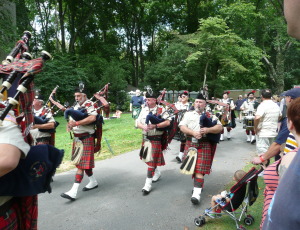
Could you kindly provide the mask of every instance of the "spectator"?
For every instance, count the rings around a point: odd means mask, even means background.
[[[239,95],[238,98],[235,103],[236,109],[237,113],[238,112],[239,121],[241,124],[242,118],[242,112],[240,108],[244,101],[242,95]]]

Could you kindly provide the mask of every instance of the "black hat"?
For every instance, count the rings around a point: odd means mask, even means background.
[[[188,96],[189,92],[187,91],[185,91],[181,93],[180,96],[184,95]]]
[[[159,96],[154,92],[153,91],[151,92],[147,91],[146,94],[146,98],[156,98]]]
[[[253,94],[254,95],[256,91],[255,90],[251,90],[253,91],[248,92],[247,96],[249,97],[250,94]]]
[[[44,101],[44,97],[41,95],[39,94],[35,96],[35,100],[36,99]]]
[[[147,87],[146,90],[147,90],[146,93],[146,98],[157,98],[158,96],[158,94],[153,91],[151,87]]]
[[[77,93],[82,93],[86,94],[86,91],[84,83],[80,82],[78,87],[75,88],[74,92]]]
[[[74,93],[82,93],[86,94],[86,90],[85,89],[81,89],[78,87],[76,87],[74,91]]]
[[[206,99],[203,95],[202,93],[199,93],[196,98],[196,99],[205,100],[206,102]]]

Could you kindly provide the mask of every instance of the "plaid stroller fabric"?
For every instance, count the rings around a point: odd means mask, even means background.
[[[244,224],[248,225],[248,226],[253,224],[254,220],[253,216],[247,214],[248,206],[251,206],[256,200],[258,196],[258,191],[257,179],[258,175],[263,169],[258,170],[253,167],[247,173],[247,174],[234,185],[231,188],[224,198],[216,200],[216,205],[205,210],[203,214],[198,217],[194,220],[195,225],[199,227],[204,225],[206,222],[206,218],[215,218],[219,217],[220,218],[224,215],[228,215],[234,220],[236,225],[236,229],[241,229],[239,230],[246,229],[242,225],[238,225],[244,215]],[[230,202],[226,202],[226,198],[230,198]],[[213,209],[219,210],[221,212],[214,212]]]

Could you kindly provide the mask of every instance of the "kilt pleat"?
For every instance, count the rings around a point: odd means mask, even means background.
[[[162,150],[162,146],[161,141],[154,140],[150,140],[152,147],[152,153],[153,161],[147,162],[146,163],[148,166],[156,168],[157,166],[161,166],[165,165],[165,162]],[[143,145],[145,143],[142,143],[142,147]]]
[[[81,158],[80,162],[76,167],[80,169],[90,169],[94,168],[94,137],[90,137],[83,140],[82,139],[83,147],[83,154]],[[74,154],[74,143],[73,141],[72,154]]]
[[[195,173],[206,174],[210,174],[212,164],[216,149],[216,144],[212,144],[212,143],[207,141],[198,143],[192,143],[191,141],[187,140],[184,152],[183,162],[184,161],[187,155],[188,151],[189,148],[192,147],[196,148],[198,150],[197,153],[197,159],[195,169]]]

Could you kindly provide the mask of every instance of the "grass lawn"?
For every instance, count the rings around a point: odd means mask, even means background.
[[[134,121],[131,117],[131,114],[125,114],[123,113],[120,119],[115,119],[105,120],[105,124],[103,125],[102,146],[101,154],[95,155],[96,160],[101,160],[113,157],[113,156],[128,152],[139,148],[141,143],[141,130],[132,128],[134,127]],[[59,169],[58,172],[65,171],[75,167],[70,162],[71,155],[72,139],[70,139],[70,134],[66,130],[66,120],[62,117],[56,117],[56,120],[61,124],[57,127],[56,138],[56,147],[65,150],[64,160]],[[260,193],[258,198],[254,204],[249,208],[248,212],[254,217],[255,221],[252,226],[246,226],[243,222],[244,217],[240,223],[249,230],[258,230],[260,225],[263,202],[263,193],[265,185],[262,178],[259,176],[258,181],[259,191]],[[235,229],[235,222],[228,216],[223,216],[222,218],[216,219],[206,218],[207,222],[203,227],[199,228],[195,227],[195,229],[212,230],[210,229],[219,230],[228,230]],[[251,162],[243,169],[248,172],[252,166]],[[226,187],[227,192],[233,184],[233,182]],[[110,145],[112,152],[109,150],[108,144]]]
[[[114,156],[134,150],[139,148],[141,144],[141,130],[134,129],[134,121],[131,117],[131,114],[125,114],[123,113],[120,119],[116,119],[104,120],[105,124],[103,126],[102,143],[101,141],[102,148],[101,153],[95,155],[96,160],[100,160],[110,158]],[[65,154],[63,162],[59,168],[58,172],[65,171],[74,167],[70,162],[71,155],[72,141],[73,141],[70,137],[70,133],[66,132],[66,121],[63,116],[54,118],[60,123],[56,130],[55,146],[60,149],[65,149]],[[112,151],[109,150],[108,144],[109,144]]]

